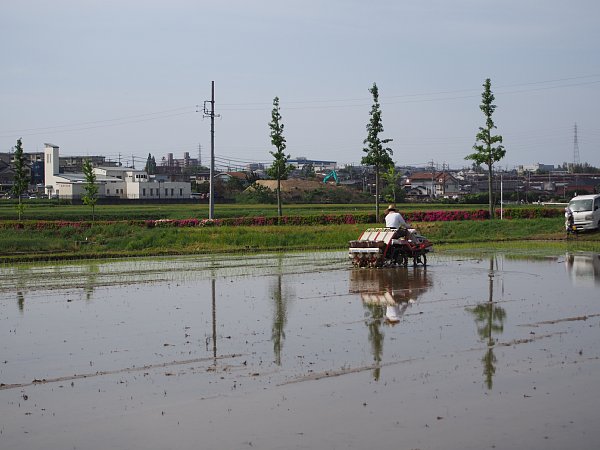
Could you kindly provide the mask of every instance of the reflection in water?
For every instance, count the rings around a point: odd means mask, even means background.
[[[271,294],[274,301],[274,306],[272,332],[273,349],[275,358],[275,362],[277,365],[281,365],[281,353],[283,346],[283,342],[285,339],[285,327],[287,323],[288,295],[283,288],[283,277],[281,273],[283,268],[283,255],[279,255],[278,262],[279,273],[276,277],[275,281],[271,288]]]
[[[24,311],[24,302],[25,300],[24,295],[22,291],[18,291],[17,294],[18,309],[22,314]]]
[[[596,253],[579,253],[577,254],[567,253],[565,259],[566,270],[574,286],[589,286],[600,285],[600,254]]]
[[[212,331],[213,353],[213,363],[216,367],[217,359],[217,332],[216,309],[216,299],[215,286],[216,282],[214,277],[211,280],[211,287],[212,309]]]
[[[497,360],[494,352],[494,348],[496,340],[494,336],[502,333],[504,328],[503,326],[506,315],[506,311],[494,303],[493,296],[493,288],[495,272],[494,267],[495,258],[490,256],[488,277],[489,281],[488,288],[489,294],[487,302],[477,304],[474,308],[467,308],[467,310],[474,315],[477,326],[478,333],[481,339],[487,343],[487,349],[482,360],[484,367],[483,371],[487,388],[491,390],[493,385],[493,378],[496,369],[495,364]]]
[[[212,324],[212,335],[206,337],[206,351],[210,350],[209,349],[209,344],[212,340],[213,367],[216,367],[217,363],[217,327],[216,304],[216,283],[215,278],[211,278],[211,292],[212,308],[211,312]],[[185,337],[188,337],[187,332]]]
[[[313,271],[315,267],[330,267],[340,262],[343,252],[318,252],[316,253],[288,253],[282,262],[280,256],[262,254],[245,255],[241,265],[239,255],[230,255],[214,254],[157,258],[132,258],[124,260],[95,261],[91,264],[98,267],[91,272],[88,268],[89,262],[59,262],[35,264],[0,265],[0,292],[15,292],[21,284],[24,292],[56,288],[62,290],[69,289],[80,290],[89,279],[89,274],[93,272],[95,278],[93,287],[144,283],[183,282],[194,280],[209,280],[215,273],[219,276],[250,276],[254,274],[262,274],[273,267],[281,268],[277,273],[305,273]]]
[[[282,275],[277,275],[276,281],[273,286],[272,291],[272,297],[274,301],[274,307],[272,331],[273,348],[275,357],[275,361],[277,365],[281,365],[281,351],[283,346],[283,342],[285,338],[285,327],[287,320],[287,301],[285,296],[282,291]]]
[[[25,293],[27,292],[27,280],[26,271],[19,268],[16,269],[17,278],[15,288],[16,288],[17,302],[18,309],[21,314],[25,313],[24,312]]]
[[[97,284],[97,280],[99,272],[99,268],[98,264],[90,263],[87,267],[87,272],[85,278],[85,283],[83,288],[86,296],[86,300],[91,300],[92,296],[93,296],[94,288]]]
[[[397,268],[352,270],[350,278],[350,293],[359,293],[363,301],[363,305],[368,312],[365,321],[369,334],[369,340],[375,364],[373,375],[375,381],[379,380],[383,353],[384,334],[381,328],[382,324],[393,325],[397,324],[409,306],[423,293],[431,286],[431,281],[425,268],[410,269],[403,267]]]

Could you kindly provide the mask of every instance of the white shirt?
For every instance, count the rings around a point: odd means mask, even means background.
[[[401,214],[395,211],[390,211],[385,217],[385,219],[386,227],[391,228],[400,228],[401,226],[406,227],[408,227],[408,225],[401,215]]]

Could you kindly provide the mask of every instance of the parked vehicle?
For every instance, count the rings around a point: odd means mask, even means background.
[[[574,197],[569,203],[568,208],[572,211],[574,226],[577,231],[586,230],[600,229],[600,194],[595,194],[593,195],[583,195]]]

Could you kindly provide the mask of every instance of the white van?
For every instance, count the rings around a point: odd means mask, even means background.
[[[573,213],[574,223],[577,230],[585,230],[600,229],[600,194],[596,194],[592,195],[583,195],[574,197],[569,203],[568,207],[570,208]]]

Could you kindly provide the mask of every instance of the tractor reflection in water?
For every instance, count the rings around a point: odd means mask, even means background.
[[[364,306],[367,312],[365,322],[369,332],[369,336],[374,362],[373,375],[375,380],[379,380],[383,352],[384,334],[381,328],[382,325],[391,326],[397,325],[408,309],[432,284],[430,276],[425,269],[411,270],[404,268],[391,268],[387,270],[377,270],[371,269],[351,271],[349,293],[360,294]]]

